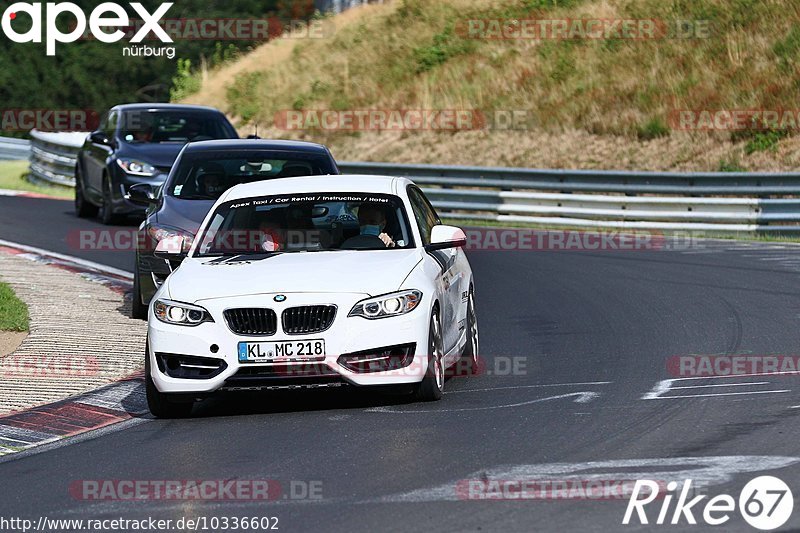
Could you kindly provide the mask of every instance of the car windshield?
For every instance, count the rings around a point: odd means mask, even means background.
[[[232,138],[232,133],[224,117],[220,113],[152,110],[136,110],[123,113],[120,128],[120,138],[127,143],[138,144],[179,143],[184,144],[191,141],[195,141]]]
[[[195,255],[200,257],[262,254],[272,253],[354,250],[379,250],[413,248],[413,240],[402,201],[394,195],[355,193],[305,193],[301,195],[281,195],[252,198],[224,203],[217,208],[203,234]]]
[[[167,194],[177,198],[192,200],[216,200],[229,188],[238,184],[277,178],[335,174],[336,170],[327,156],[313,153],[259,150],[261,151],[239,151],[188,153],[183,155],[167,187]]]

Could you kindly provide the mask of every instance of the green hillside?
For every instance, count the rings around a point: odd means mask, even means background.
[[[218,105],[235,117],[241,129],[249,133],[255,124],[270,135],[309,138],[329,143],[346,159],[429,160],[421,148],[435,142],[437,158],[458,163],[466,150],[479,150],[510,164],[536,165],[549,162],[581,167],[655,167],[735,170],[742,168],[792,168],[798,165],[792,127],[687,132],[678,119],[680,110],[783,110],[800,108],[800,3],[783,0],[473,0],[396,0],[387,5],[362,8],[335,18],[338,30],[326,39],[297,39],[289,43],[271,43],[242,58],[243,64],[211,73],[199,93],[188,100]],[[343,132],[312,128],[288,131],[274,127],[276,117],[289,110],[412,109],[466,109],[479,111],[487,126],[479,131],[447,132]],[[497,32],[469,33],[470,21],[507,21],[533,19],[553,21],[652,21],[656,29],[651,38],[627,38],[611,32],[608,38],[554,38],[554,32],[541,38],[497,39]],[[542,142],[568,148],[557,160],[538,157]],[[524,118],[509,132],[498,128],[498,118],[513,115]]]

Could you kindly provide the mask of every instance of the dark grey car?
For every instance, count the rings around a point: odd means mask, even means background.
[[[104,115],[97,130],[88,135],[78,155],[75,176],[75,211],[78,217],[92,217],[100,213],[102,223],[111,224],[120,215],[144,215],[144,208],[127,200],[126,195],[131,186],[142,183],[157,187],[164,182],[178,154],[186,143],[214,139],[238,139],[235,129],[220,111],[209,107],[167,104],[126,104],[114,107]]]
[[[131,187],[128,200],[140,205],[148,205],[146,220],[139,227],[134,278],[132,317],[146,319],[149,302],[159,286],[171,272],[171,267],[165,260],[155,257],[154,250],[160,240],[175,235],[182,235],[192,240],[206,215],[219,197],[228,189],[236,184],[279,178],[340,174],[332,153],[324,146],[308,142],[265,140],[230,140],[188,143],[178,157],[163,187],[155,188],[147,184]]]

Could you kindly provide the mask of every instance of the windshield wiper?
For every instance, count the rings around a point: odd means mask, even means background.
[[[175,197],[179,199],[190,200],[202,200],[215,201],[216,199],[211,197],[198,195],[185,195],[187,196],[180,195],[182,196],[177,196]]]
[[[255,251],[251,252],[216,252],[201,254],[196,257],[201,258],[224,258],[247,257],[260,256],[269,257],[282,254],[286,252],[275,251],[277,252],[260,252]]]

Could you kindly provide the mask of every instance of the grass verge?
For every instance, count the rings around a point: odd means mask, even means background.
[[[51,186],[35,184],[30,182],[25,178],[28,168],[28,161],[0,161],[0,189],[30,192],[68,199],[73,198],[74,193],[71,188],[56,186]]]
[[[29,318],[27,306],[20,300],[16,296],[10,287],[4,283],[0,283],[0,331],[5,331],[24,332],[29,330]]]

